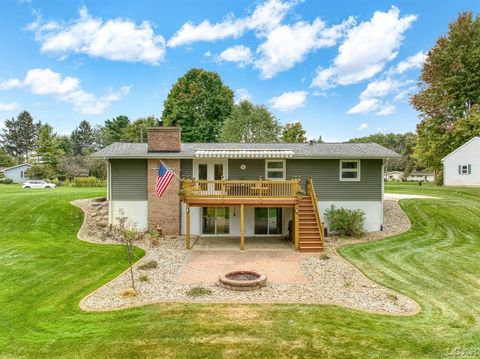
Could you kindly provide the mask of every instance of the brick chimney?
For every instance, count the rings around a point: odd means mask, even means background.
[[[180,128],[176,127],[153,127],[147,129],[148,152],[180,152],[181,148],[181,137]]]

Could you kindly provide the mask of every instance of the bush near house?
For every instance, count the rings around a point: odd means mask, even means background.
[[[102,187],[106,186],[106,181],[98,179],[99,178],[93,177],[75,177],[73,181],[73,186],[76,187]]]
[[[342,236],[354,237],[358,237],[362,236],[365,232],[365,212],[361,210],[351,210],[343,208],[336,208],[333,204],[329,209],[325,211],[325,216],[329,224],[330,231],[334,232]]]

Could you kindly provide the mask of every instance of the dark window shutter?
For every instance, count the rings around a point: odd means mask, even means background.
[[[461,168],[462,170],[462,166],[460,165],[458,165],[458,174],[461,174],[462,173]]]
[[[471,164],[468,164],[468,174],[471,174]]]

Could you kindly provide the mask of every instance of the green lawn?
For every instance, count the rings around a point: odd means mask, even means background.
[[[342,249],[341,253],[374,280],[408,295],[422,305],[422,313],[412,317],[399,317],[375,315],[333,306],[303,305],[229,305],[165,304],[105,313],[85,313],[78,309],[78,300],[127,268],[122,247],[83,243],[75,238],[82,219],[82,212],[69,204],[70,200],[102,195],[103,189],[61,188],[53,190],[24,190],[14,185],[0,185],[0,357],[180,357],[236,357],[253,358],[276,357],[398,357],[444,357],[458,349],[459,353],[480,355],[480,189],[461,189],[451,190],[440,187],[397,184],[387,186],[388,191],[437,195],[443,200],[409,200],[401,203],[414,225],[410,232],[375,243],[354,245]]]

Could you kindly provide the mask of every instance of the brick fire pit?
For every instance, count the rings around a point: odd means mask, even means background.
[[[266,282],[267,278],[265,274],[261,274],[253,271],[234,271],[228,273],[224,275],[219,275],[219,283],[221,287],[231,290],[240,291],[248,291],[258,289],[262,287],[266,286]]]

